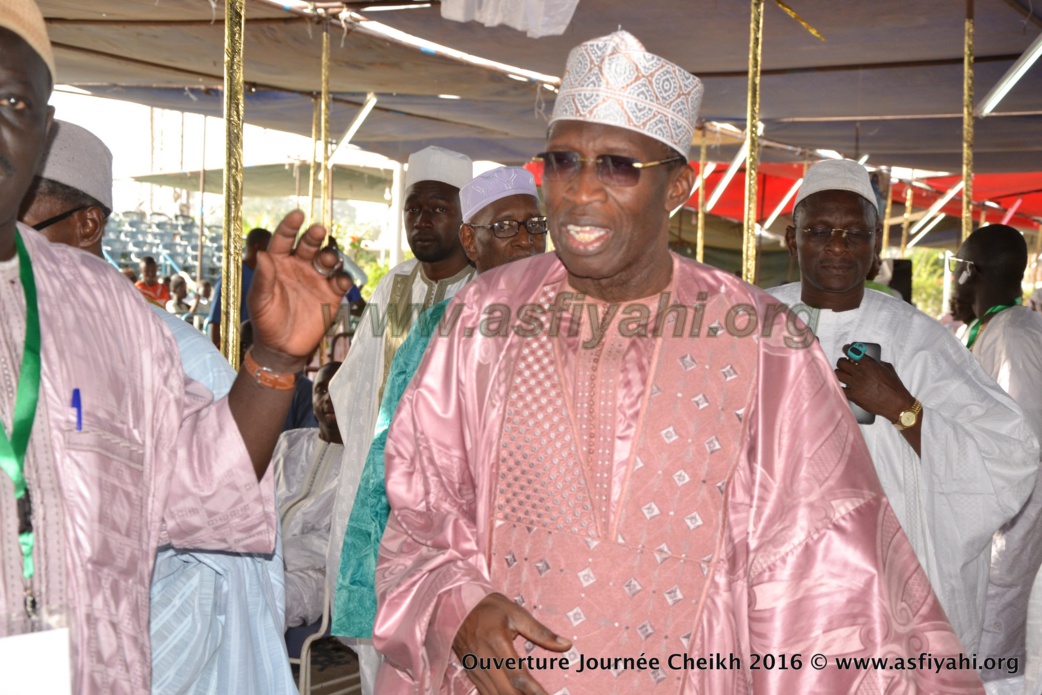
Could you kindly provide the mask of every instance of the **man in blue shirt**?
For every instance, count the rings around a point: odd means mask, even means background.
[[[241,322],[250,318],[246,301],[256,263],[257,251],[266,249],[272,233],[262,228],[254,228],[247,234],[242,255],[241,290],[241,299],[240,316],[237,320]],[[221,339],[221,322],[222,306],[221,301],[222,279],[217,280],[207,322],[211,327],[210,335],[214,345],[220,349]]]

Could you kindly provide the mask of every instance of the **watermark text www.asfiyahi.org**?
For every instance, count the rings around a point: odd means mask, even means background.
[[[584,336],[581,344],[584,349],[593,349],[601,343],[609,330],[614,329],[623,337],[715,338],[719,336],[769,338],[775,330],[785,330],[784,344],[791,348],[804,348],[814,343],[814,336],[808,325],[812,312],[805,306],[790,307],[780,302],[772,302],[758,306],[748,303],[735,303],[726,307],[726,311],[714,308],[712,321],[707,322],[708,293],[698,293],[696,304],[686,305],[674,302],[669,292],[662,292],[653,306],[647,302],[606,303],[590,301],[584,294],[565,291],[557,294],[551,304],[527,303],[517,306],[501,303],[490,303],[467,315],[476,317],[475,325],[459,325],[467,307],[458,302],[449,305],[439,325],[430,327],[430,333],[445,337],[458,330],[463,337],[510,337],[531,338],[543,335],[551,338]],[[426,305],[411,303],[404,305],[369,305],[358,331],[371,331],[374,336],[404,337]]]

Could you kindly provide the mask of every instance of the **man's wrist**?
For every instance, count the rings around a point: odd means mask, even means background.
[[[918,399],[912,397],[911,403],[899,412],[896,419],[892,421],[893,425],[900,431],[913,428],[922,421],[922,411],[923,407],[921,403]]]
[[[250,350],[253,359],[259,366],[277,374],[298,374],[306,368],[308,362],[307,358],[295,357],[268,347],[260,343],[254,343]]]
[[[908,393],[905,397],[898,398],[895,402],[899,405],[894,406],[886,412],[884,416],[893,424],[899,424],[901,414],[912,407],[916,399]]]

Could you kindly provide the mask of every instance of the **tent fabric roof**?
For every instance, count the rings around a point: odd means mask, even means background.
[[[761,115],[767,138],[795,146],[834,149],[850,156],[869,152],[872,164],[906,166],[937,171],[958,171],[961,164],[963,3],[956,0],[877,0],[872,3],[829,0],[789,1],[796,11],[827,38],[820,42],[771,2],[766,3]],[[536,84],[354,30],[345,35],[337,26],[332,32],[332,134],[344,132],[370,91],[377,93],[379,103],[355,137],[355,144],[402,161],[413,151],[434,143],[480,158],[518,164],[541,149],[554,94]],[[223,4],[202,0],[40,0],[56,50],[58,82],[80,86],[96,94],[219,117],[222,108]],[[625,27],[653,50],[691,70],[706,82],[703,118],[745,125],[749,4],[737,2],[582,0],[565,35],[533,39],[511,29],[442,20],[438,7],[369,15],[402,31],[485,58],[552,75],[561,75],[568,50],[580,41]],[[246,79],[256,89],[247,96],[246,121],[310,136],[314,93],[320,85],[320,29],[307,20],[262,0],[247,0]],[[974,168],[979,172],[1013,172],[1042,170],[1042,65],[1036,65],[1007,96],[997,111],[1024,114],[977,119]],[[976,0],[976,93],[982,97],[1042,30],[1042,6],[1031,10],[1026,0]],[[711,150],[711,159],[730,160],[735,147],[725,144]],[[799,156],[766,150],[765,161],[796,161]],[[459,100],[440,99],[439,94],[458,95]]]

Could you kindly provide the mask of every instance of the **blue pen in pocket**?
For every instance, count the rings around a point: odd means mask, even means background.
[[[72,397],[71,406],[76,412],[76,431],[82,431],[82,414],[83,416],[82,402],[80,389],[76,388],[73,390]]]

